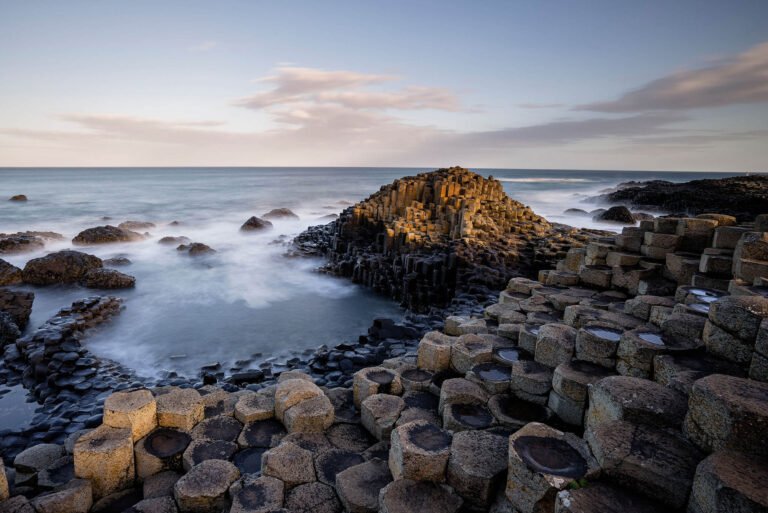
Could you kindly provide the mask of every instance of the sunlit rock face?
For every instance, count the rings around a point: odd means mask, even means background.
[[[365,200],[345,210],[336,221],[324,227],[314,227],[297,239],[298,249],[328,257],[327,271],[352,279],[402,301],[405,306],[415,310],[444,305],[458,293],[474,288],[499,288],[513,274],[530,274],[534,272],[534,249],[544,236],[553,233],[552,225],[523,204],[508,197],[499,181],[481,176],[463,168],[453,167],[396,180]]]

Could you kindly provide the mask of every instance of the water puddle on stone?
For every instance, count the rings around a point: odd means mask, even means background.
[[[427,451],[439,451],[450,446],[451,442],[451,435],[431,423],[417,426],[410,430],[409,439],[418,447]]]
[[[660,334],[649,332],[644,332],[637,335],[640,339],[646,342],[659,346],[664,346],[665,342]]]
[[[494,351],[494,357],[496,361],[503,364],[510,365],[514,362],[524,359],[529,359],[528,353],[523,350],[518,348],[499,348]]]
[[[20,385],[9,387],[0,387],[0,430],[6,429],[10,429],[14,430],[22,428],[28,424],[34,415],[35,411],[39,406],[36,402],[27,402],[27,391]]]
[[[582,455],[566,442],[555,438],[530,436],[523,436],[516,439],[513,443],[514,449],[530,469],[542,473],[575,479],[579,479],[587,473],[587,464]]]
[[[475,366],[472,370],[479,378],[485,381],[496,382],[500,382],[509,381],[511,378],[511,367],[493,363],[484,363]]]
[[[261,474],[262,457],[267,449],[265,448],[247,448],[237,453],[234,458],[234,464],[239,469],[242,474]]]
[[[622,332],[618,330],[613,330],[606,328],[586,328],[587,332],[599,338],[607,340],[614,342],[618,342],[621,338]]]
[[[409,369],[402,372],[401,377],[409,381],[414,382],[427,383],[431,381],[433,374],[427,371],[419,369]]]
[[[511,418],[521,420],[527,422],[545,422],[549,417],[548,410],[543,406],[516,398],[508,396],[502,399],[499,404],[502,413]]]
[[[688,305],[690,309],[700,312],[704,313],[708,313],[710,309],[709,305],[705,303],[693,303]]]
[[[474,429],[483,429],[489,427],[493,421],[493,417],[489,411],[484,407],[476,405],[453,405],[452,410],[454,418],[462,424],[470,427]]]

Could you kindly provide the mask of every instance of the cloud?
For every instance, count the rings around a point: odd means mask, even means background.
[[[633,91],[628,92],[615,101],[600,102],[577,106],[577,110],[618,113],[623,112],[637,112],[655,110],[681,110],[723,106],[735,104],[744,104],[768,102],[768,43],[762,43],[742,53],[711,66],[699,69],[683,71],[655,80]]]
[[[280,66],[273,75],[259,79],[256,82],[274,85],[273,89],[248,96],[235,101],[235,105],[257,110],[300,103],[320,105],[327,104],[335,104],[351,109],[360,109],[381,110],[388,109],[409,110],[432,109],[450,111],[457,111],[461,109],[460,102],[454,93],[444,88],[412,86],[389,92],[370,91],[363,88],[394,82],[399,78],[390,75],[372,74],[344,70],[330,71],[313,68]]]
[[[200,52],[207,52],[219,46],[219,42],[212,40],[206,40],[190,47],[190,50]]]
[[[517,106],[525,109],[541,109],[560,108],[566,105],[559,103],[524,103]]]

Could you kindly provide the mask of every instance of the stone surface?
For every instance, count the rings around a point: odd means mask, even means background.
[[[392,431],[391,436],[391,448],[389,454],[389,467],[394,479],[410,479],[422,481],[444,482],[445,474],[451,447],[452,435],[429,422],[422,420],[418,420],[403,425]]]
[[[105,289],[118,289],[133,288],[137,280],[132,276],[125,274],[113,269],[99,268],[93,269],[86,272],[80,281],[81,285],[88,288]]]
[[[193,467],[190,471],[177,481],[174,487],[174,496],[180,511],[192,513],[206,513],[212,511],[219,511],[227,505],[227,492],[229,488],[240,476],[240,472],[232,463],[221,460],[207,460]]]
[[[23,451],[16,456],[13,462],[14,468],[19,472],[37,473],[46,468],[54,462],[64,456],[65,451],[62,446],[55,444],[40,444],[31,447]]]
[[[451,352],[451,366],[457,373],[464,374],[477,364],[490,362],[493,357],[493,350],[494,348],[492,343],[476,335],[470,334],[459,336],[457,341],[452,345]]]
[[[605,483],[592,483],[585,487],[572,490],[564,490],[558,493],[555,503],[554,513],[670,513],[670,509],[651,501],[628,490]]]
[[[342,508],[338,498],[332,487],[318,482],[314,482],[297,486],[287,491],[285,495],[285,509],[293,513],[341,513]]]
[[[55,491],[40,495],[31,500],[31,504],[38,513],[87,513],[90,509],[93,503],[92,486],[88,480],[80,479],[76,479],[59,489]]]
[[[2,259],[0,259],[0,286],[16,285],[22,283],[22,270]]]
[[[403,390],[399,375],[391,370],[383,367],[368,367],[355,373],[353,377],[353,395],[355,405],[359,408],[362,403],[366,398],[379,393],[397,395],[401,395]]]
[[[364,463],[364,459],[359,453],[341,449],[329,449],[319,453],[315,458],[315,469],[318,481],[331,486],[336,486],[336,475],[350,467]]]
[[[737,512],[751,513],[768,510],[768,491],[765,486],[768,475],[768,465],[764,459],[729,450],[716,452],[702,461],[697,467],[688,508],[689,513],[714,513]]]
[[[404,401],[401,397],[384,394],[376,394],[367,398],[361,405],[361,420],[364,427],[375,437],[380,440],[387,440],[405,405]]]
[[[463,503],[462,499],[449,488],[435,483],[415,481],[404,479],[400,479],[389,484],[380,492],[379,501],[379,513],[407,513],[415,511],[422,513],[458,513]]]
[[[379,459],[375,458],[366,462],[349,468],[336,475],[336,490],[344,508],[351,513],[377,513],[379,509],[379,493],[393,480],[387,463]]]
[[[229,513],[265,513],[279,510],[284,505],[284,492],[285,486],[281,480],[267,476],[258,477],[250,475],[246,475],[232,485],[229,491],[232,503]]]
[[[278,447],[271,449],[265,453],[262,458],[262,474],[266,476],[271,476],[282,480],[288,488],[302,484],[316,481],[316,475],[313,463],[312,453],[308,450],[304,449],[292,443],[283,442]]]
[[[419,368],[435,372],[447,370],[450,366],[452,345],[456,338],[445,335],[437,331],[432,331],[425,334],[421,340],[418,347],[417,364]]]
[[[149,499],[173,495],[173,487],[180,478],[181,474],[174,471],[166,471],[150,476],[144,480],[142,487],[142,494],[145,499]]]
[[[234,414],[236,419],[245,424],[256,421],[268,419],[274,417],[275,403],[274,398],[266,394],[261,394],[257,393],[244,395],[239,398],[235,406]]]
[[[134,449],[132,433],[129,428],[115,428],[103,425],[79,437],[74,447],[74,461],[75,473],[77,477],[90,480],[93,487],[93,497],[97,499],[126,488],[133,482],[135,472],[134,461]]]
[[[134,451],[136,474],[140,479],[168,470],[180,471],[182,467],[182,457],[192,438],[185,432],[170,428],[158,428],[137,442]]]
[[[300,432],[305,433],[322,432],[333,424],[334,418],[334,408],[327,396],[321,395],[303,401],[289,408],[283,415],[283,422],[289,433],[293,433]]]
[[[193,439],[202,439],[221,440],[231,442],[237,441],[243,429],[243,425],[234,418],[227,415],[218,415],[206,419],[197,424],[190,433]]]
[[[141,234],[132,231],[128,229],[117,227],[110,225],[106,225],[87,229],[82,231],[71,240],[74,245],[89,245],[136,241],[144,238]]]
[[[104,424],[116,428],[127,428],[131,430],[134,442],[145,436],[157,426],[157,417],[156,413],[157,407],[156,401],[149,390],[142,389],[130,392],[115,392],[108,397],[104,404]]]
[[[260,218],[255,216],[252,216],[242,224],[240,230],[245,232],[260,231],[270,230],[273,226],[271,222],[265,219]]]
[[[156,396],[156,408],[158,425],[162,427],[176,428],[189,431],[204,418],[204,406],[199,392],[191,388],[174,388],[164,393]]]
[[[92,255],[72,250],[64,250],[33,259],[27,262],[22,273],[24,282],[35,285],[47,285],[61,283],[75,283],[79,281],[92,269],[101,268],[103,264],[101,259]]]
[[[447,482],[469,503],[481,508],[485,508],[489,506],[497,492],[503,485],[504,475],[507,468],[507,459],[508,441],[506,437],[483,431],[465,431],[454,434],[452,442],[447,470]]]

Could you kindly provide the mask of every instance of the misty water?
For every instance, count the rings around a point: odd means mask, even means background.
[[[90,335],[83,344],[96,355],[113,359],[148,377],[168,369],[191,377],[207,362],[222,361],[223,367],[256,354],[268,357],[358,338],[377,316],[399,319],[403,314],[398,305],[346,281],[314,272],[320,261],[285,257],[286,242],[310,225],[329,222],[322,217],[336,213],[399,177],[423,171],[419,169],[349,168],[274,168],[168,169],[128,168],[120,169],[0,169],[0,199],[23,193],[30,198],[26,203],[0,201],[0,232],[51,230],[65,235],[65,241],[49,243],[43,251],[2,257],[21,268],[26,261],[52,251],[71,247],[70,239],[84,228],[133,220],[156,223],[145,241],[77,248],[104,258],[125,256],[133,263],[119,270],[137,277],[136,289],[106,292],[124,298],[125,309],[116,319]],[[569,206],[591,210],[597,206],[580,204],[581,199],[623,181],[663,178],[682,182],[702,175],[689,173],[481,170],[500,179],[509,195],[533,207],[536,212],[554,221],[583,226],[615,227],[595,223],[588,217],[567,217],[561,213]],[[34,329],[61,308],[82,297],[103,292],[73,286],[33,287],[36,297],[29,329]],[[273,231],[244,235],[238,228],[248,218],[279,207],[291,208],[301,220],[276,220]],[[200,259],[186,256],[156,241],[167,235],[183,235],[214,248],[218,253]]]

